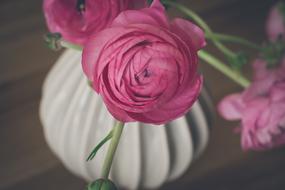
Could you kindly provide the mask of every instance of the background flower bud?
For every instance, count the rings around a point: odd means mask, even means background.
[[[51,33],[60,33],[64,39],[70,42],[77,44],[83,45],[90,35],[103,29],[108,26],[119,13],[124,10],[131,9],[140,8],[146,5],[145,0],[80,0],[44,0],[43,5],[44,13],[47,25]]]
[[[115,185],[111,180],[107,179],[99,179],[93,182],[88,185],[88,189],[86,190],[117,190],[117,189]]]
[[[275,41],[279,39],[285,39],[285,3],[281,1],[272,7],[269,13],[269,14],[266,25],[266,29],[268,37],[270,40],[271,41]]]

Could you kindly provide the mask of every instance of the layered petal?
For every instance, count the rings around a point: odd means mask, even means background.
[[[125,11],[118,15],[118,17],[113,21],[112,26],[113,27],[120,26],[118,27],[128,26],[134,24],[147,24],[159,27],[163,27],[168,28],[168,22],[167,17],[165,13],[164,7],[159,3],[159,0],[155,0],[151,6],[150,8],[147,8],[139,10],[129,10]]]
[[[189,88],[185,88],[185,92],[184,90],[181,94],[178,94],[174,97],[169,102],[162,106],[149,112],[141,113],[143,114],[133,113],[129,113],[129,115],[137,121],[156,124],[158,125],[162,124],[167,123],[186,114],[197,99],[200,93],[202,87],[203,81],[202,77],[198,76],[193,82]]]
[[[183,19],[177,18],[173,20],[171,24],[171,31],[172,31],[182,38],[188,45],[190,47],[192,46],[196,49],[194,50],[198,50],[206,46],[206,42],[204,33],[201,28],[194,24],[189,21]]]

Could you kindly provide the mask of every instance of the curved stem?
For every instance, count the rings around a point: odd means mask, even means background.
[[[165,0],[163,1],[166,5],[167,4],[174,7],[179,10],[185,14],[189,17],[193,19],[200,27],[204,29],[204,31],[208,33],[212,33],[212,30],[211,29],[203,19],[193,11],[185,6],[176,2],[174,2],[171,0]]]
[[[237,36],[230,35],[217,33],[213,33],[212,36],[213,36],[220,41],[235,43],[243,45],[253,49],[260,50],[262,50],[262,48],[257,45],[256,44],[245,39],[241,38]],[[206,34],[206,38],[211,39],[211,36],[210,36]]]
[[[250,85],[250,81],[244,77],[240,74],[236,72],[229,67],[224,64],[224,63],[207,52],[202,50],[201,49],[198,53],[200,59],[201,59],[206,62],[212,66],[216,69],[218,70],[231,79],[241,86],[245,88],[249,86]]]
[[[120,138],[123,130],[124,124],[123,122],[117,121],[115,126],[114,127],[113,132],[113,136],[107,152],[107,153],[103,166],[101,176],[104,179],[108,179],[109,174],[113,160],[117,147],[119,143]]]
[[[213,33],[209,34],[212,36],[212,38],[211,36],[212,41],[217,48],[227,56],[230,57],[235,57],[236,55],[233,51],[229,49],[225,46],[215,37]]]
[[[182,12],[188,16],[198,24],[204,30],[206,35],[211,39],[215,46],[227,56],[230,57],[235,57],[235,53],[222,44],[214,34],[210,27],[204,22],[202,18],[193,11],[185,6],[178,3],[174,2],[170,0],[165,0],[164,3],[174,7]]]

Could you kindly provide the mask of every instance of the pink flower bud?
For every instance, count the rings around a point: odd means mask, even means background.
[[[146,5],[145,0],[44,0],[43,7],[47,25],[51,33],[60,33],[65,40],[78,44],[83,45],[88,38],[92,33],[97,32],[107,27],[120,12],[124,10],[137,8],[138,7],[142,7]]]
[[[272,7],[269,13],[268,20],[267,18],[266,28],[267,34],[270,40],[271,41],[275,41],[279,38],[285,39],[285,3],[281,2],[279,2],[279,3]]]

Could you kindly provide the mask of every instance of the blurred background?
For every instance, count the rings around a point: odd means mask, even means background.
[[[42,0],[0,0],[0,7],[0,145],[0,190],[56,190],[60,189],[77,190],[85,188],[86,182],[74,176],[66,170],[60,162],[49,149],[44,139],[42,127],[38,115],[38,108],[41,95],[41,87],[46,74],[59,56],[61,52],[53,52],[44,46],[43,36],[47,31],[42,12]],[[260,153],[246,152],[241,152],[239,135],[232,133],[233,128],[239,123],[226,122],[216,115],[211,131],[210,141],[205,153],[192,165],[183,177],[162,187],[163,190],[178,189],[205,190],[209,189],[216,190],[280,190],[284,190],[285,184],[285,148],[282,148]],[[199,13],[216,32],[238,35],[260,44],[265,38],[264,24],[269,8],[277,1],[271,0],[179,0]],[[201,63],[201,68],[215,104],[224,96],[229,93],[241,90],[241,88],[222,75],[205,64]],[[222,56],[209,44],[207,49],[218,56]],[[250,77],[250,69],[248,65],[245,71]],[[172,14],[178,15],[174,10],[170,10]],[[229,46],[236,50],[240,48]]]

